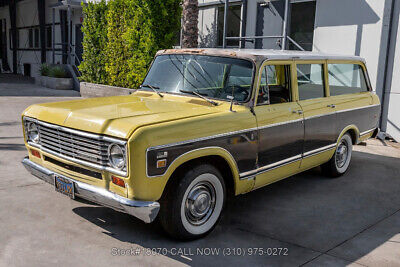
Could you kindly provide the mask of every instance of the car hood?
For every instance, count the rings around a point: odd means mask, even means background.
[[[194,100],[186,97],[168,96],[161,98],[132,96],[125,96],[107,97],[87,99],[33,105],[26,109],[23,115],[47,122],[75,129],[127,139],[131,134],[135,130],[142,126],[171,121],[214,113],[217,110],[207,104],[201,103],[205,101]]]

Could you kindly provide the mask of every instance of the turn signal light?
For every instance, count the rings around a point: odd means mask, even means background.
[[[39,151],[32,149],[30,150],[32,155],[36,157],[41,158],[41,156],[39,152]]]
[[[165,168],[166,166],[167,160],[165,159],[161,159],[163,160],[158,160],[157,163],[157,168]]]
[[[123,179],[113,176],[112,177],[112,182],[117,185],[121,187],[125,188],[125,183]]]

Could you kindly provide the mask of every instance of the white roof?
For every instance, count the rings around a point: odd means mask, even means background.
[[[294,58],[297,58],[305,60],[351,60],[365,62],[364,58],[357,56],[349,55],[345,55],[329,54],[318,52],[287,50],[258,49],[229,49],[207,48],[198,48],[196,49],[172,49],[159,51],[158,55],[159,54],[195,54],[212,55],[229,56],[243,58],[249,58],[258,61],[267,59],[278,60],[290,60]]]

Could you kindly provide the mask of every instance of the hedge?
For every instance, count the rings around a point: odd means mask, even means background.
[[[161,49],[171,48],[175,41],[176,34],[180,28],[181,9],[180,0],[112,0],[107,2],[103,1],[96,3],[92,2],[83,8],[85,16],[83,27],[84,38],[83,43],[83,62],[79,67],[82,74],[82,80],[93,83],[98,83],[130,88],[137,88],[141,83],[156,52]]]
[[[94,83],[107,84],[108,80],[108,76],[106,72],[105,66],[107,59],[105,49],[107,42],[107,23],[106,16],[108,8],[105,0],[96,3],[94,2],[90,2],[86,5],[83,4],[83,9],[85,16],[82,26],[82,31],[84,36],[82,44],[83,46],[83,61],[78,68],[81,72],[81,79],[87,82]]]

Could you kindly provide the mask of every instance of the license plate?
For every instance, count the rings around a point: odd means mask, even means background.
[[[73,199],[74,199],[74,186],[73,182],[65,178],[57,176],[55,176],[54,179],[54,183],[55,189],[56,191],[66,195]]]

